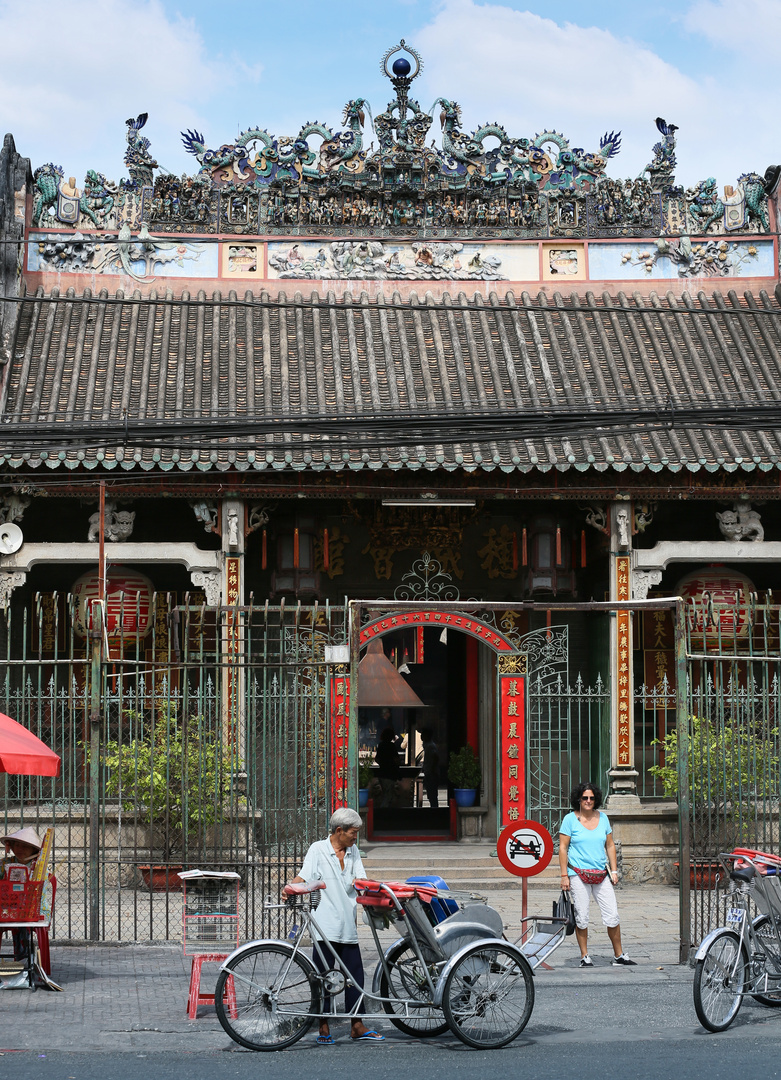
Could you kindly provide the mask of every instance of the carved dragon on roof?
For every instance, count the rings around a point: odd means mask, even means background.
[[[247,232],[304,230],[324,226],[328,232],[406,229],[437,237],[439,230],[494,230],[497,235],[681,235],[770,229],[767,198],[780,179],[776,172],[742,174],[735,189],[725,187],[723,200],[712,177],[685,192],[675,185],[676,125],[656,117],[660,140],[654,145],[651,160],[636,180],[615,180],[606,176],[607,165],[621,151],[621,132],[606,131],[593,151],[574,146],[562,133],[552,129],[525,136],[512,136],[498,120],[464,132],[460,105],[450,98],[438,97],[427,112],[409,92],[423,65],[420,55],[403,40],[384,54],[380,68],[392,83],[396,95],[374,120],[367,98],[353,98],[344,106],[341,131],[317,121],[305,123],[295,136],[276,136],[259,125],[243,131],[235,140],[215,147],[196,128],[181,131],[183,144],[201,167],[195,177],[154,174],[158,166],[141,131],[148,121],[146,112],[127,122],[126,164],[131,177],[115,185],[91,169],[79,193],[72,177],[66,185],[62,169],[50,163],[35,171],[34,225],[52,218],[63,223],[108,229],[146,221],[166,230]],[[442,145],[427,141],[438,108]],[[365,145],[367,121],[379,144]]]

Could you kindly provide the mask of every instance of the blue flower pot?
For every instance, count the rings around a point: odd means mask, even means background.
[[[369,797],[369,793],[368,788],[360,788],[358,791],[358,804],[359,808],[363,808],[368,805]]]
[[[477,798],[477,789],[471,788],[454,788],[454,796],[457,806],[464,807],[471,807],[475,805]]]

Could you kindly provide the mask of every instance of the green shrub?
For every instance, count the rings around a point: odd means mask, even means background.
[[[448,766],[448,778],[454,788],[471,789],[479,788],[482,777],[479,760],[475,756],[471,746],[466,745],[457,752],[451,753]]]

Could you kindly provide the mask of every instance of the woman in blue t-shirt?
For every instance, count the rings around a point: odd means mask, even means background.
[[[617,883],[616,850],[612,835],[612,828],[606,814],[599,811],[602,801],[602,791],[592,783],[581,783],[570,794],[570,803],[573,809],[562,821],[559,836],[559,857],[562,889],[570,891],[576,919],[576,936],[581,952],[580,967],[594,967],[588,952],[589,903],[592,897],[598,903],[614,952],[612,964],[616,966],[636,966],[622,950],[619,918],[613,885]]]

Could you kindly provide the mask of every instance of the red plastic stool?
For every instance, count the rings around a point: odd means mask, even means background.
[[[202,994],[200,990],[201,969],[204,962],[215,962],[220,963],[227,959],[229,954],[216,954],[209,953],[193,956],[187,1010],[187,1014],[190,1019],[196,1019],[199,1005],[215,1003],[215,994]],[[226,998],[231,1017],[236,1018],[237,1012],[234,983],[232,977],[227,980],[226,987]]]

